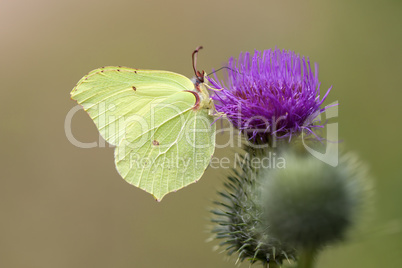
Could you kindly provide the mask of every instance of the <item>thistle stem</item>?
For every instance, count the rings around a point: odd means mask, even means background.
[[[264,268],[279,268],[278,264],[274,262],[266,262],[263,264]]]
[[[316,251],[315,250],[310,248],[307,248],[300,251],[300,252],[298,264],[297,268],[313,268],[314,266],[315,255]]]

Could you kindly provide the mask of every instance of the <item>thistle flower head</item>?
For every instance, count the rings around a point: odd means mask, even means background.
[[[259,141],[257,140],[267,141],[273,135],[279,138],[289,138],[305,129],[310,134],[313,128],[322,127],[311,122],[317,115],[325,110],[320,107],[330,90],[320,100],[320,84],[318,80],[318,65],[315,63],[315,74],[311,69],[309,60],[291,51],[275,49],[274,50],[256,51],[252,57],[248,52],[241,54],[238,59],[230,58],[227,65],[227,77],[225,81],[219,81],[215,74],[215,79],[207,77],[213,89],[223,89],[213,97],[216,101],[216,107],[217,111],[225,113],[230,122],[237,128],[243,131],[250,140]]]

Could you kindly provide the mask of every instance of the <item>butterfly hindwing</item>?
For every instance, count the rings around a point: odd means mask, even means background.
[[[192,93],[182,92],[170,97],[152,107],[148,114],[143,117],[143,121],[136,121],[130,126],[126,136],[116,149],[115,154],[116,167],[123,178],[130,183],[154,195],[156,199],[160,200],[168,193],[182,188],[198,180],[208,165],[215,146],[215,127],[212,118],[205,109],[195,110],[193,108],[195,99]]]

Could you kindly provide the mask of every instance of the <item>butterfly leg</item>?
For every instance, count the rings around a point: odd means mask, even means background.
[[[218,88],[214,88],[205,83],[204,82],[205,87],[210,90],[214,91],[218,91],[218,92],[223,90],[223,88],[217,89]]]
[[[212,98],[210,98],[209,101],[208,105],[209,109],[208,115],[215,117],[220,117],[218,118],[226,117],[226,114],[222,112],[217,112],[217,110],[216,109]]]

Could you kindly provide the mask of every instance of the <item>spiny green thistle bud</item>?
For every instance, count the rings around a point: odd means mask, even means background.
[[[280,264],[287,259],[304,259],[306,250],[312,252],[332,242],[338,241],[343,239],[347,231],[359,214],[364,196],[368,187],[366,173],[361,164],[352,155],[346,155],[341,158],[337,167],[330,166],[303,151],[298,146],[294,145],[277,151],[277,157],[285,159],[286,163],[282,168],[256,168],[251,165],[253,157],[246,153],[241,170],[233,170],[233,175],[228,177],[228,181],[225,185],[225,190],[220,192],[221,200],[214,203],[219,207],[212,211],[215,215],[212,221],[216,224],[214,231],[214,238],[223,240],[220,245],[231,255],[237,252],[240,262],[246,259],[253,263],[260,261],[264,264]],[[252,155],[261,159],[270,150]]]
[[[343,239],[348,229],[359,214],[363,198],[367,188],[365,171],[353,156],[343,156],[338,166],[334,167],[328,165],[308,154],[299,154],[292,152],[288,152],[283,155],[286,160],[286,169],[265,170],[260,173],[263,183],[262,195],[265,224],[271,234],[284,243],[299,249],[309,249],[316,250],[332,242],[338,241]]]
[[[247,153],[245,158],[243,158],[242,165],[242,170],[233,170],[233,175],[228,177],[228,182],[224,184],[226,189],[220,192],[221,200],[214,202],[219,208],[212,210],[214,217],[212,220],[216,225],[213,231],[215,239],[224,239],[220,246],[224,247],[228,255],[238,253],[238,261],[248,260],[252,263],[260,261],[264,264],[280,264],[286,259],[295,259],[295,251],[293,247],[289,247],[283,244],[269,233],[264,220],[261,198],[261,184],[255,171],[251,166]]]

